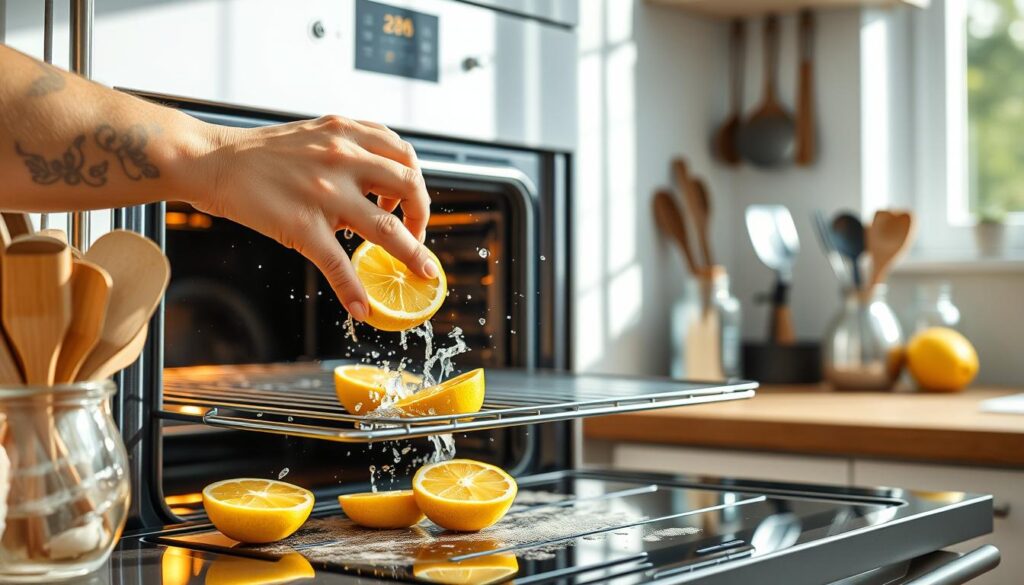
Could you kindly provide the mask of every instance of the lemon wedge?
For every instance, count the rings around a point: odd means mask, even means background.
[[[424,519],[424,515],[418,507],[412,490],[397,490],[399,491],[372,492],[344,495],[338,496],[338,501],[346,515],[358,525],[370,528],[387,529],[407,528],[416,524]]]
[[[479,411],[483,404],[485,393],[485,384],[484,369],[478,368],[431,387],[426,388],[397,402],[394,406],[404,414],[415,416],[445,415],[474,413]]]
[[[400,382],[405,388],[417,387],[423,382],[421,377],[404,371],[400,373],[371,365],[356,364],[338,366],[334,371],[335,390],[339,401],[350,414],[359,415],[364,415],[380,406],[381,401],[388,395],[388,385]]]
[[[429,464],[419,468],[413,479],[413,489],[417,505],[432,522],[446,529],[458,531],[478,531],[494,524],[504,516],[512,504],[517,492],[517,485],[514,479],[501,469],[493,465],[466,459],[455,459],[448,461]]]
[[[393,257],[383,248],[370,242],[365,242],[356,249],[351,258],[354,269],[368,296],[369,312],[365,322],[378,329],[386,331],[403,331],[420,325],[431,318],[441,306],[447,294],[447,284],[446,277],[436,256],[428,252],[438,268],[439,274],[437,278],[425,279],[411,272],[404,264]]]
[[[230,538],[244,543],[269,543],[288,537],[301,527],[308,517],[314,504],[314,495],[306,489],[282,481],[250,478],[240,478],[221,481],[208,485],[203,491],[203,504],[210,520],[219,531]]]

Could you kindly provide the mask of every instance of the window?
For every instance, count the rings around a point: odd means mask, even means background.
[[[889,54],[890,62],[903,63],[911,85],[896,113],[909,117],[906,159],[911,170],[905,182],[918,218],[916,254],[921,260],[972,261],[980,257],[978,221],[996,219],[1005,223],[1005,243],[999,256],[1007,260],[1024,258],[1024,0],[933,0],[928,8],[909,11],[909,26],[902,31],[909,36],[904,59]]]
[[[975,218],[1001,218],[1008,214],[1024,213],[1024,0],[966,0],[966,75],[968,134],[967,154],[968,212]]]

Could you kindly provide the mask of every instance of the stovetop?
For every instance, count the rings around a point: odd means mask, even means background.
[[[783,583],[827,583],[905,561],[991,531],[991,497],[953,492],[926,492],[887,488],[859,489],[602,471],[565,471],[520,478],[516,505],[499,524],[475,534],[448,533],[427,522],[408,530],[378,531],[357,528],[341,514],[336,502],[319,502],[313,517],[296,535],[273,545],[249,546],[233,542],[206,525],[170,529],[147,535],[125,537],[111,559],[108,575],[95,583],[180,585],[230,583],[245,575],[249,582],[278,583],[312,578],[318,583],[452,582],[585,583],[748,583],[769,581]]]

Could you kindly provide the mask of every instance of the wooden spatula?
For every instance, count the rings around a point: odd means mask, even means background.
[[[658,227],[679,246],[691,275],[699,275],[698,267],[691,248],[683,215],[681,210],[671,192],[660,188],[655,194],[653,201],[653,210]]]
[[[21,236],[33,235],[35,230],[28,214],[20,212],[2,212],[2,216],[8,232],[11,239],[17,238]]]
[[[155,243],[133,232],[118,230],[102,236],[89,248],[84,258],[107,271],[112,281],[108,312],[99,342],[87,358],[78,375],[77,380],[95,380],[104,364],[110,361],[137,337],[158,305],[169,281],[170,269],[167,259]]]
[[[875,215],[873,220],[866,233],[866,249],[871,258],[872,266],[872,275],[864,291],[865,297],[870,297],[875,286],[883,282],[893,262],[905,251],[911,240],[911,235],[913,227],[913,216],[907,212],[880,210]]]
[[[71,320],[71,288],[72,258],[67,244],[44,236],[24,236],[10,244],[6,251],[2,268],[2,317],[4,326],[21,364],[26,384],[53,385],[58,353]]]
[[[55,383],[68,383],[73,382],[89,354],[95,347],[99,341],[107,313],[112,282],[110,275],[103,269],[92,263],[82,260],[75,260],[71,281],[72,307],[72,318],[58,358],[55,376]]]

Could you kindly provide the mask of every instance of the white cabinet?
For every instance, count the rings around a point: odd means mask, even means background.
[[[850,460],[843,458],[801,456],[771,453],[620,443],[612,447],[612,463],[614,467],[620,469],[721,476],[775,481],[846,485],[849,481]]]
[[[1017,585],[1024,582],[1024,471],[880,461],[856,460],[854,464],[853,480],[856,485],[869,486],[892,486],[933,491],[964,491],[993,494],[995,508],[1008,514],[1005,518],[995,517],[994,533],[950,548],[963,552],[987,543],[995,545],[1002,554],[1001,566],[971,583],[979,585]]]

